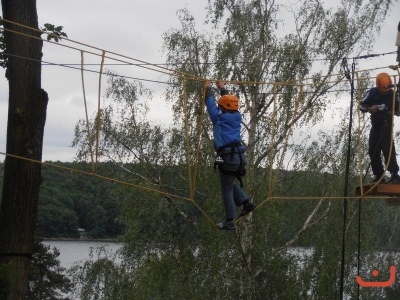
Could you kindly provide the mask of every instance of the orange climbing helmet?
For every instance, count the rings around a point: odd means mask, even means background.
[[[391,78],[388,73],[382,72],[383,73],[379,73],[376,78],[376,86],[380,92],[387,92],[390,90],[392,83]]]
[[[228,110],[233,111],[237,111],[239,108],[239,100],[236,96],[229,94],[219,97],[218,104],[219,105],[223,107]]]

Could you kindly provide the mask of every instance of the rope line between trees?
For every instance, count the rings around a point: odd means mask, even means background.
[[[0,154],[16,159],[20,159],[90,176],[165,196],[191,203],[213,227],[216,227],[210,216],[203,210],[195,200],[197,179],[199,168],[201,145],[201,136],[203,132],[204,106],[205,87],[202,92],[199,114],[195,120],[189,120],[188,107],[191,105],[188,100],[187,90],[188,80],[203,84],[205,80],[217,81],[213,79],[207,79],[171,69],[159,64],[153,64],[138,59],[102,49],[66,38],[59,36],[60,40],[91,49],[92,50],[81,49],[75,46],[66,45],[43,39],[39,36],[3,28],[3,30],[30,38],[40,40],[54,45],[68,48],[75,51],[79,51],[81,58],[80,67],[85,114],[88,136],[88,141],[92,168],[92,172],[87,172],[50,163],[38,161],[8,153],[0,152]],[[98,159],[100,155],[101,113],[101,92],[103,69],[106,59],[164,74],[182,80],[182,95],[183,117],[185,137],[185,143],[189,197],[185,197],[159,190],[100,175],[97,172]],[[296,121],[301,118],[300,107],[307,91],[306,87],[321,85],[337,85],[350,75],[348,70],[342,73],[322,76],[316,83],[314,78],[308,78],[300,81],[295,79],[285,82],[278,82],[225,81],[231,84],[240,86],[259,85],[272,87],[272,105],[271,150],[278,143],[283,144],[279,155],[278,150],[269,152],[269,185],[268,196],[256,206],[256,210],[265,205],[268,201],[279,200],[313,200],[376,199],[389,198],[389,196],[380,196],[368,195],[376,187],[377,183],[367,191],[361,190],[361,196],[333,197],[329,196],[311,197],[296,197],[274,196],[274,191],[279,179],[279,173],[289,146],[289,139],[293,131]],[[93,55],[101,58],[100,67],[98,72],[98,91],[95,142],[91,139],[88,112],[84,73],[84,61],[85,55]],[[295,92],[295,97],[293,114],[284,129],[285,135],[276,136],[277,117],[279,105],[277,95],[279,94],[278,87],[294,87],[299,89]],[[0,18],[0,20],[41,34],[52,34],[47,32],[26,26]],[[192,128],[196,128],[195,145],[193,150],[191,146],[190,132]],[[358,73],[385,68],[385,67],[370,69],[354,72],[358,82],[370,78],[360,78]],[[357,59],[369,58],[397,52],[390,52],[386,53],[366,55],[352,58]],[[362,157],[359,153],[360,169],[360,183],[362,183]],[[358,134],[359,143],[361,143],[361,130],[359,129]],[[196,126],[191,128],[190,121],[197,122]],[[311,91],[322,95],[325,91]],[[359,114],[359,128],[361,127],[361,118]],[[398,75],[393,75],[395,83]],[[388,167],[388,163],[385,164],[385,172]],[[361,97],[359,89],[357,97]],[[239,222],[242,218],[238,218],[235,222]],[[392,132],[392,146],[393,144],[393,130]],[[93,51],[100,51],[100,54]],[[392,110],[392,120],[394,115]],[[358,100],[358,109],[360,104]]]

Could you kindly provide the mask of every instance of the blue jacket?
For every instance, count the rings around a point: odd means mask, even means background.
[[[212,91],[210,87],[207,87],[206,94],[205,105],[206,103],[207,110],[213,125],[214,147],[217,152],[222,147],[233,143],[240,142],[241,138],[240,134],[242,117],[239,111],[233,111],[223,110],[218,107],[214,96]],[[239,150],[244,150],[244,146],[240,146],[242,149]],[[225,93],[221,89],[221,94]]]
[[[393,90],[391,90],[385,94],[382,93],[375,87],[368,90],[365,94],[361,102],[360,110],[363,112],[367,112],[369,107],[375,105],[379,108],[378,112],[372,113],[370,117],[372,126],[377,126],[379,127],[385,124],[391,124],[392,122],[393,93]],[[399,99],[396,96],[395,105],[395,115],[398,110],[398,103]]]

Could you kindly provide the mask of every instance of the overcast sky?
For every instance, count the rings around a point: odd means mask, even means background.
[[[152,63],[162,63],[166,60],[161,53],[162,41],[162,34],[171,28],[180,28],[176,13],[178,9],[187,8],[195,17],[198,30],[206,30],[202,23],[205,19],[207,0],[170,0],[166,1],[154,0],[139,1],[123,0],[70,0],[66,1],[56,0],[36,0],[40,27],[47,23],[64,26],[64,30],[70,39],[105,50]],[[72,160],[76,150],[70,147],[73,138],[74,126],[78,120],[85,117],[81,77],[80,71],[56,66],[43,66],[42,87],[48,92],[50,99],[48,106],[47,118],[44,141],[43,160],[62,161]],[[395,51],[396,30],[399,20],[400,3],[396,3],[389,17],[385,20],[383,29],[374,46],[374,53],[382,53]],[[80,64],[80,52],[45,43],[43,61],[65,64]],[[8,87],[3,68],[1,69],[0,84],[0,151],[5,153],[8,98]],[[94,112],[97,107],[98,87],[98,74],[85,73],[85,88],[90,111]],[[156,123],[167,123],[172,121],[172,115],[167,113],[168,108],[162,99],[154,98],[150,106],[159,108],[153,109],[150,116]],[[358,69],[372,68],[395,64],[396,55],[387,56],[359,61]],[[167,77],[161,73],[149,72],[141,72],[137,68],[128,70],[125,74],[133,77],[146,78],[154,80],[166,81]],[[85,56],[85,63],[100,63],[100,57],[92,56]],[[103,94],[106,86],[102,85]],[[0,157],[1,162],[5,157]]]

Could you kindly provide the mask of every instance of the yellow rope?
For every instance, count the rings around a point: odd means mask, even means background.
[[[194,200],[195,194],[201,141],[202,123],[204,112],[203,105],[205,89],[203,91],[203,96],[201,100],[201,109],[198,124],[196,149],[195,152],[194,170],[192,173],[191,164],[191,154],[188,113],[187,88],[187,80],[194,80],[202,82],[206,79],[167,68],[113,52],[108,51],[66,38],[60,37],[63,41],[66,41],[93,49],[102,51],[101,54],[54,42],[45,40],[39,37],[20,32],[6,28],[2,29],[6,31],[27,37],[40,40],[56,45],[79,51],[81,52],[81,63],[82,85],[84,97],[86,118],[90,151],[91,151],[92,167],[92,173],[77,170],[13,155],[0,152],[0,154],[41,164],[91,176],[125,185],[170,197],[187,201],[193,204],[210,223],[214,224],[207,214],[198,205]],[[137,185],[96,174],[99,152],[101,113],[100,101],[101,97],[101,81],[103,72],[104,60],[108,59],[132,65],[131,61],[139,62],[147,65],[139,67],[153,71],[183,78],[183,95],[185,126],[189,184],[190,198],[184,197]],[[99,79],[98,98],[97,127],[96,161],[94,165],[90,128],[87,110],[87,106],[83,72],[83,61],[84,53],[101,56],[101,62]],[[297,98],[296,103],[293,120],[289,123],[289,132],[293,131],[294,118],[297,114],[302,97],[304,92],[303,87],[318,84],[338,84],[342,79],[332,81],[327,80],[336,77],[343,77],[343,74],[333,74],[327,75],[318,83],[313,82],[314,78],[303,79],[301,82],[296,80],[289,82],[260,82],[238,81],[226,81],[227,83],[238,84],[244,84],[273,85],[273,103],[271,143],[271,150],[276,143],[275,139],[277,106],[277,85],[296,86],[300,86],[300,91]],[[275,152],[270,150],[270,168],[269,197],[259,204],[257,208],[272,200],[322,200],[320,199],[332,200],[337,199],[342,201],[344,197],[273,197],[272,195],[279,173],[279,169],[273,180],[273,164]],[[6,22],[44,34],[52,34],[44,31],[0,18],[0,20]],[[280,167],[287,149],[289,135],[287,135],[284,145],[283,151],[279,159],[278,167]],[[364,199],[369,198],[374,199],[391,198],[387,197],[366,196],[370,190],[360,196]],[[390,155],[392,151],[393,139],[393,129],[392,131]],[[348,199],[359,199],[360,197],[345,197]],[[366,70],[376,70],[382,68],[374,68]],[[388,162],[385,167],[387,171]],[[395,114],[393,109],[392,116]],[[115,55],[115,57],[109,55]]]
[[[110,51],[106,51],[107,53],[119,56],[125,58],[154,67],[161,70],[157,70],[144,66],[138,66],[138,67],[168,74],[172,76],[177,73],[175,72],[177,71],[153,64],[137,59],[133,58]],[[75,50],[82,51],[97,56],[101,56],[100,54],[93,52],[84,50],[74,47],[62,44],[55,42],[42,39],[42,38],[27,34],[12,30],[3,27],[3,30],[9,32],[28,37],[59,46],[64,47]],[[0,17],[0,21],[2,21],[18,26],[38,32],[42,33],[40,34],[54,35],[54,34],[43,31],[36,28],[31,27],[7,20]],[[102,52],[106,50],[96,47],[83,43],[63,37],[59,37],[61,40],[66,41],[86,47],[97,50]],[[129,64],[128,62],[114,58],[105,56],[105,58]]]
[[[85,113],[87,129],[88,140],[90,153],[91,160],[92,166],[92,172],[95,172],[95,168],[94,159],[93,149],[91,135],[90,124],[88,114],[87,104],[85,87],[84,76],[83,68],[84,64],[84,53],[85,52],[81,51],[81,74],[82,86],[84,102],[85,109]]]
[[[42,164],[43,165],[60,169],[74,173],[76,173],[91,176],[109,181],[116,183],[151,192],[187,201],[191,202],[191,199],[189,198],[177,195],[146,187],[139,185],[134,184],[105,176],[100,175],[96,173],[88,172],[67,167],[62,166],[47,162],[43,162],[25,157],[20,156],[2,152],[0,154],[10,157],[27,161],[34,163]]]
[[[58,165],[52,163],[44,162],[20,156],[2,152],[0,154],[6,156],[27,161],[40,164],[51,167],[60,169],[74,173],[90,176],[104,180],[116,183],[138,189],[169,197],[186,201],[192,203],[211,224],[216,225],[210,218],[192,199],[174,194],[150,188],[135,184],[109,177],[100,175],[98,173],[88,172],[71,168]]]
[[[188,79],[202,81],[207,80],[203,78],[175,70],[174,70],[141,60],[124,55],[119,54],[111,51],[107,51],[103,49],[83,43],[63,37],[59,37],[60,39],[76,44],[93,49],[123,58],[122,60],[114,57],[106,56],[104,58],[127,64],[132,64],[124,59],[126,59],[152,66],[152,68],[141,65],[136,67],[139,67],[161,73],[167,74],[171,76],[180,77],[184,76]],[[102,56],[101,54],[85,50],[51,41],[48,41],[38,37],[5,28],[2,30],[35,39],[41,40],[45,42],[79,51],[83,51],[96,56]],[[288,82],[275,82],[241,81],[226,81],[226,83],[239,84],[254,84],[263,85],[284,84],[288,85]],[[296,85],[302,85],[306,86],[310,85],[313,86],[317,83],[314,82],[315,78],[310,78],[302,79],[301,82],[294,80],[289,84]],[[1,18],[0,21],[2,21],[38,32],[49,35],[55,35],[50,33],[14,22]],[[324,79],[344,76],[341,72],[337,74],[331,74]],[[329,84],[333,84],[338,82],[338,80],[330,81],[321,80],[320,83]],[[377,68],[365,69],[368,70],[375,70],[387,67],[379,67]],[[311,81],[308,83],[305,81]]]
[[[112,180],[111,178],[104,177],[97,174],[96,175],[99,152],[99,142],[101,118],[101,80],[105,58],[121,62],[125,62],[125,61],[111,57],[105,55],[106,51],[98,48],[62,37],[63,41],[68,41],[98,50],[102,50],[101,59],[101,63],[99,75],[99,90],[98,101],[97,124],[97,133],[96,138],[97,142],[96,147],[96,160],[93,169],[93,176],[121,183],[121,181]],[[192,174],[190,167],[191,163],[190,154],[190,148],[188,145],[188,155],[189,177],[189,185],[191,198],[186,200],[192,202],[203,215],[207,218],[210,223],[214,224],[205,212],[193,201],[194,193],[193,189],[195,186],[195,179],[191,180]],[[17,34],[51,43],[59,46],[63,46],[72,49],[81,51],[81,53],[88,53],[93,55],[100,56],[99,54],[92,52],[78,49],[70,46],[59,44],[55,42],[49,41],[27,34],[4,28],[4,30]],[[164,69],[166,74],[180,76],[184,73],[177,74],[176,70],[171,70],[139,60],[112,52],[108,52],[109,54],[113,54],[139,62],[148,64],[161,69]],[[40,33],[49,34],[49,33],[33,28],[0,18],[3,21],[26,28],[28,28]],[[187,104],[186,85],[184,89],[185,113],[187,108]],[[180,198],[178,196],[153,190],[154,191],[171,197]],[[186,133],[189,137],[189,128],[186,114]],[[140,67],[154,71],[161,72],[160,70],[156,70],[141,65]],[[191,78],[199,78],[191,75],[186,75]],[[87,172],[76,171],[83,174],[88,174]],[[17,157],[9,154],[0,153],[5,155]],[[47,163],[43,163],[48,165],[57,166]],[[136,186],[131,184],[125,183],[131,186]],[[34,161],[41,164],[43,162]],[[20,159],[25,159],[27,158],[20,157]],[[187,138],[188,143],[191,142]],[[87,134],[90,134],[89,130]]]
[[[95,172],[97,171],[97,167],[99,155],[100,140],[101,122],[101,87],[102,71],[103,69],[105,52],[103,50],[103,53],[100,68],[99,78],[98,95],[98,99],[97,118],[97,123],[96,142],[96,154],[95,159],[96,157],[95,164]]]

